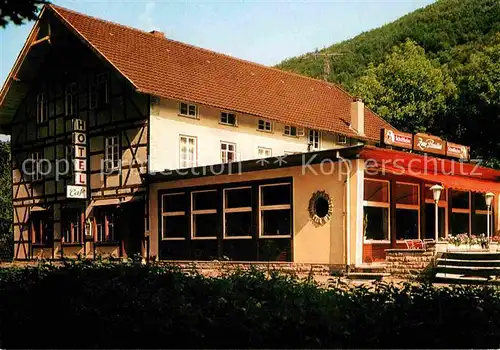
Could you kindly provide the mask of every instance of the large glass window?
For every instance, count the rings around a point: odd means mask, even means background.
[[[224,238],[251,238],[252,216],[252,202],[251,187],[242,187],[244,188],[224,189]]]
[[[425,184],[425,231],[423,238],[430,239],[435,239],[435,203],[433,197],[433,193],[431,189],[432,184]],[[440,199],[438,203],[438,234],[440,238],[446,237],[447,232],[448,214],[447,190],[443,189],[440,195]]]
[[[192,192],[192,239],[216,239],[218,230],[218,216],[217,212],[218,194],[217,190],[204,191]]]
[[[464,233],[471,233],[470,224],[470,192],[451,190],[451,201],[452,211],[450,219],[450,234],[454,235]]]
[[[291,184],[273,184],[271,185],[264,185],[260,186],[260,235],[266,237],[289,237],[291,234]]]
[[[363,218],[364,234],[365,240],[389,240],[389,182],[384,180],[365,179],[364,184],[364,209]]]
[[[116,242],[118,239],[116,226],[118,222],[117,212],[117,208],[108,208],[102,207],[97,209],[96,210],[95,218],[96,226],[96,240],[99,242]]]
[[[30,223],[31,235],[33,244],[43,245],[47,245],[52,242],[53,234],[53,220],[51,216],[51,212],[45,210],[43,211],[32,212],[30,218]]]
[[[474,205],[474,211],[472,217],[472,233],[478,235],[482,234],[487,235],[488,207],[487,209],[485,198],[485,194],[476,192],[472,194],[472,198]],[[493,227],[493,208],[490,208],[490,218],[489,216],[490,224],[490,235]]]
[[[187,208],[186,193],[169,193],[162,195],[162,224],[162,240],[185,240],[188,232],[188,216],[186,216]]]
[[[396,228],[396,239],[415,239],[419,238],[420,211],[419,204],[419,188],[418,184],[403,183],[397,182],[395,186],[396,214],[395,212]]]

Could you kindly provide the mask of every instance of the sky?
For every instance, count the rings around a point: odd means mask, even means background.
[[[55,4],[94,16],[145,30],[160,30],[169,38],[267,65],[274,65],[287,58],[322,48],[353,37],[363,32],[390,22],[416,9],[431,4],[434,0],[369,1],[337,1],[277,0],[273,1],[221,0],[216,1],[166,0],[53,0]],[[3,84],[34,23],[30,22],[20,26],[9,25],[6,29],[0,29],[0,79]]]

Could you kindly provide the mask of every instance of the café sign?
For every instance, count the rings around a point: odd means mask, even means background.
[[[441,155],[445,155],[446,151],[445,143],[447,142],[436,136],[420,133],[414,134],[413,143],[413,149],[419,151],[428,153],[432,153]]]
[[[413,135],[409,133],[400,132],[395,130],[383,128],[382,131],[382,143],[386,145],[399,147],[404,148],[412,149]]]
[[[87,141],[86,124],[84,120],[78,119],[73,119],[72,122],[72,152],[71,152],[73,168],[73,182],[71,185],[67,185],[66,192],[67,198],[87,199]]]
[[[446,155],[450,157],[458,158],[464,160],[469,160],[470,156],[470,147],[449,142],[447,142],[446,145]]]

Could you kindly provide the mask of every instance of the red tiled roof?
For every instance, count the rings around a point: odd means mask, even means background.
[[[351,96],[335,85],[318,80],[279,70],[203,49],[128,27],[85,15],[55,5],[47,5],[118,70],[141,92],[161,97],[194,102],[271,119],[282,123],[335,132],[351,136],[357,136],[356,132],[349,128]],[[381,128],[391,126],[366,107],[365,112],[365,134],[368,139],[378,140]]]

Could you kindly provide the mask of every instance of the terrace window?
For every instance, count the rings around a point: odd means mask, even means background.
[[[170,193],[162,195],[161,203],[162,223],[161,221],[162,233],[162,240],[186,240],[188,229],[188,216],[185,215],[188,211],[188,203],[186,199],[186,194],[182,192],[183,193]]]
[[[218,230],[218,214],[217,210],[218,204],[218,192],[215,190],[208,190],[206,191],[197,191],[191,193],[192,209],[191,215],[192,225],[192,239],[216,239]]]
[[[225,112],[221,112],[220,121],[221,125],[222,124],[233,126],[236,126],[237,121],[236,116],[234,113]]]
[[[291,202],[291,184],[286,183],[284,184],[273,184],[260,186],[260,198],[259,202],[260,218],[260,237],[290,237],[292,231]]]
[[[198,109],[196,105],[182,102],[179,105],[179,115],[184,116],[195,118],[197,117]]]
[[[62,221],[63,235],[64,243],[81,243],[84,231],[84,215],[83,210],[79,209],[64,209],[62,213]]]
[[[180,138],[180,168],[189,168],[197,166],[197,137],[181,135]]]
[[[223,213],[224,235],[224,239],[237,238],[251,238],[252,216],[252,202],[251,187],[242,187],[240,188],[224,189],[224,209]]]
[[[258,125],[257,129],[261,131],[272,132],[272,122],[267,120],[262,119],[258,119]]]
[[[363,218],[364,234],[365,240],[389,240],[389,210],[390,206],[389,201],[389,182],[384,180],[365,179],[364,184],[364,211]]]
[[[487,233],[487,208],[485,200],[485,196],[484,193],[476,193],[476,192],[472,194],[472,198],[474,205],[474,210],[472,218],[472,233],[476,235],[484,234],[486,237]],[[493,231],[493,208],[490,208],[490,227],[492,233]]]
[[[290,125],[285,125],[284,128],[284,135],[289,136],[299,137],[300,136],[304,136],[305,134],[304,128],[292,126]]]
[[[419,200],[419,185],[417,184],[403,183],[397,182],[395,188],[396,210],[396,239],[415,239],[419,238],[420,213]]]
[[[462,233],[470,233],[470,216],[471,212],[470,203],[470,192],[462,191],[451,190],[451,203],[452,211],[450,221],[451,219],[450,228],[450,233],[454,235]]]
[[[431,188],[430,190],[431,185],[425,185],[425,218],[426,216],[425,225],[425,239],[435,239],[435,205]],[[440,199],[438,203],[438,231],[439,237],[445,237],[446,232],[447,220],[447,190],[441,191]]]

